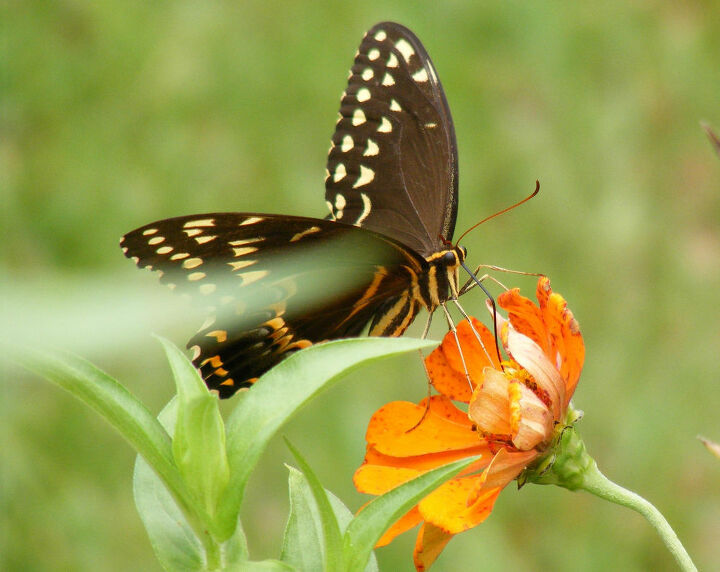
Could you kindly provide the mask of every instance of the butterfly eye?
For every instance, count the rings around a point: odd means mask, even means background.
[[[456,255],[454,251],[447,251],[443,256],[442,260],[445,264],[450,265],[455,264],[456,262]]]

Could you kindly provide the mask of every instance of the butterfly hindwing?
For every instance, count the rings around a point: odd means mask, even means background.
[[[364,37],[354,61],[346,90],[341,101],[340,114],[327,161],[326,196],[331,218],[377,231],[396,239],[425,257],[443,248],[439,235],[449,240],[453,233],[457,210],[457,155],[454,129],[448,105],[436,71],[424,47],[412,32],[399,24],[386,22],[374,26]]]
[[[161,281],[177,291],[187,293],[211,314],[188,344],[193,353],[193,359],[209,386],[229,395],[263,373],[290,352],[323,340],[358,335],[388,298],[401,294],[424,268],[425,261],[395,241],[353,226],[321,219],[252,213],[211,213],[168,219],[152,223],[128,233],[120,242],[127,257],[136,259],[138,266],[161,272]]]

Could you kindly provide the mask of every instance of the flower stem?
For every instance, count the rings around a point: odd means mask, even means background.
[[[581,488],[599,497],[631,509],[641,514],[654,527],[682,570],[697,572],[696,567],[674,531],[663,516],[649,501],[609,480],[606,476],[602,474],[594,462],[586,469]]]

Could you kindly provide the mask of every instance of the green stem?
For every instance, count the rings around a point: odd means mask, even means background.
[[[580,488],[609,501],[629,508],[641,514],[654,527],[682,570],[697,572],[696,567],[674,531],[662,515],[650,502],[636,494],[616,484],[603,475],[594,462],[586,470],[583,476],[583,482]]]

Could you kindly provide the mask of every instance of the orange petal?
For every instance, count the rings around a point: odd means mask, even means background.
[[[464,374],[452,368],[445,354],[442,345],[434,349],[425,359],[425,366],[432,384],[436,390],[450,399],[457,401],[468,402],[471,395],[471,391],[466,378]]]
[[[585,348],[579,326],[572,313],[567,307],[566,301],[558,294],[552,293],[549,297],[545,314],[545,320],[556,352],[559,358],[561,374],[566,384],[566,405],[570,400],[577,384],[584,361]]]
[[[468,448],[479,445],[480,438],[466,414],[455,407],[450,400],[442,396],[432,396],[428,410],[422,405],[398,401],[389,403],[377,411],[370,420],[366,436],[367,442],[383,454],[397,456],[409,456]]]
[[[358,468],[353,477],[353,481],[356,488],[359,492],[376,495],[380,495],[422,474],[424,471],[414,469],[389,466],[373,465],[363,464]]]
[[[453,535],[444,531],[438,527],[426,522],[420,529],[416,542],[414,553],[414,563],[417,571],[421,572],[429,569],[452,537]]]
[[[410,457],[395,457],[383,455],[372,448],[368,449],[364,463],[356,470],[353,480],[358,491],[369,494],[379,495],[427,471],[454,461],[482,454],[482,458],[465,469],[464,473],[471,473],[482,469],[487,466],[493,457],[485,443],[478,447],[449,452]]]
[[[530,338],[538,344],[547,355],[550,350],[550,342],[541,311],[531,300],[521,295],[518,288],[514,288],[501,294],[498,298],[498,304],[507,311],[509,320],[515,330]]]
[[[466,376],[466,370],[469,375],[474,387],[481,378],[483,369],[488,366],[499,368],[499,363],[494,336],[485,326],[475,318],[471,318],[473,326],[466,320],[461,321],[456,328],[457,340],[452,331],[445,335],[441,344],[434,352],[442,353],[444,360],[440,359],[437,355],[426,364],[433,384],[440,391],[452,399],[467,402],[471,395],[471,389]]]
[[[430,522],[439,527],[448,533],[455,534],[473,527],[482,522],[491,513],[494,502],[502,489],[498,487],[477,493],[483,481],[481,475],[474,475],[466,477],[451,479],[422,500],[419,504],[420,513],[426,522]],[[474,501],[468,505],[470,498]]]
[[[405,532],[411,528],[422,522],[422,518],[416,505],[407,513],[392,525],[382,536],[377,543],[376,547],[384,546],[388,544],[397,536]]]

